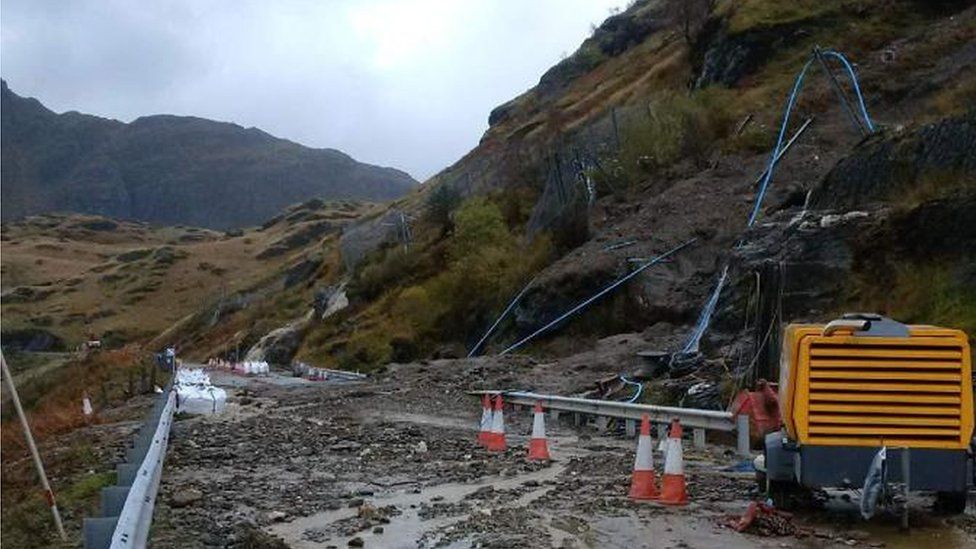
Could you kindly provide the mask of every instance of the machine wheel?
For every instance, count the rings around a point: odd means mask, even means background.
[[[954,515],[964,513],[967,503],[967,492],[938,492],[936,495],[935,510],[941,513]]]
[[[767,493],[776,508],[787,511],[796,509],[803,490],[798,484],[792,482],[780,481],[768,481],[767,486]]]

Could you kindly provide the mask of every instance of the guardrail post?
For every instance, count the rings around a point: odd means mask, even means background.
[[[123,507],[129,491],[130,485],[124,486],[111,486],[103,488],[101,492],[101,513],[102,517],[117,517],[120,513]]]
[[[737,446],[737,452],[739,456],[748,458],[751,454],[750,449],[749,416],[745,414],[738,414],[736,418]]]
[[[117,481],[118,485],[123,486],[130,486],[135,478],[136,474],[138,473],[139,463],[121,463],[116,465]]]
[[[585,424],[585,415],[581,413],[575,413],[574,416],[574,426],[579,427]]]
[[[704,448],[706,443],[706,433],[705,429],[699,428],[695,428],[693,431],[693,446],[699,449]]]
[[[667,425],[659,422],[656,426],[658,437],[661,441],[667,437]]]
[[[110,546],[112,537],[118,521],[118,516],[95,518],[84,518],[83,523],[83,547],[86,549],[104,549]]]
[[[550,407],[549,413],[550,417],[550,421],[554,424],[558,422],[559,416],[559,410],[554,409]]]
[[[632,438],[636,436],[636,421],[631,419],[627,419],[629,420],[625,420],[625,430],[627,438]]]

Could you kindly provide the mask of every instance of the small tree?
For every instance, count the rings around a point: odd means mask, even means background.
[[[446,234],[453,229],[452,213],[461,202],[461,197],[459,192],[451,186],[445,183],[441,183],[434,189],[430,193],[427,200],[427,216],[430,221],[441,228],[442,234]]]
[[[668,0],[666,9],[672,23],[680,27],[688,45],[693,45],[715,6],[717,0]]]

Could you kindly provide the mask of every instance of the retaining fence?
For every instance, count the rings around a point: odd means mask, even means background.
[[[127,450],[125,463],[117,465],[117,485],[102,488],[100,518],[84,518],[84,548],[89,549],[145,548],[151,522],[176,403],[176,394],[171,382],[149,412],[135,439],[132,447]]]
[[[737,438],[737,453],[743,457],[750,457],[750,449],[749,417],[743,414],[735,415],[730,412],[639,404],[625,402],[569,397],[514,391],[481,390],[468,392],[475,396],[500,394],[511,404],[521,406],[534,406],[537,401],[549,411],[553,419],[558,419],[559,413],[564,412],[575,414],[576,424],[583,424],[589,416],[621,419],[625,421],[625,429],[628,436],[636,436],[636,427],[643,414],[647,414],[652,422],[657,425],[659,436],[663,438],[666,427],[676,417],[684,427],[691,427],[693,434],[693,442],[696,447],[704,447],[706,431],[736,432]]]

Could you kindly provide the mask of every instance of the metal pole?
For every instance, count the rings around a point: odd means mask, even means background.
[[[751,455],[750,450],[750,439],[749,426],[750,428],[749,416],[745,414],[741,414],[736,417],[737,451],[740,457],[748,458]]]
[[[904,504],[901,519],[901,529],[905,531],[909,530],[909,503],[910,481],[910,449],[906,447],[902,449],[901,458],[902,479],[904,483]]]
[[[805,131],[812,122],[814,118],[810,117],[804,122],[791,137],[783,148],[778,153],[773,162],[774,165],[778,164],[779,160],[784,156],[794,143]],[[762,171],[752,185],[757,187],[765,177],[768,170],[768,167]]]
[[[0,352],[0,364],[7,387],[11,394],[11,398],[21,423],[23,430],[32,458],[43,488],[45,498],[51,510],[57,531],[62,541],[68,541],[56,503],[54,494],[49,483],[29,426],[25,415],[9,369],[1,350]]]
[[[843,108],[850,118],[857,129],[865,136],[870,133],[864,126],[862,122],[857,116],[851,107],[850,100],[846,93],[841,86],[833,72],[828,65],[822,55],[820,47],[818,46],[814,48],[814,55],[827,74],[834,90],[838,96]]]
[[[611,107],[611,116],[614,135],[616,150],[619,151],[621,146],[618,127],[617,112],[616,107]]]

